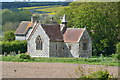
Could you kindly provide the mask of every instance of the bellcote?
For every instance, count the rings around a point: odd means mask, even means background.
[[[62,23],[61,28],[61,32],[64,34],[67,28],[67,24],[66,15],[64,13],[64,15],[61,22]]]
[[[66,25],[67,24],[66,15],[64,14],[63,18],[61,22],[61,23]]]

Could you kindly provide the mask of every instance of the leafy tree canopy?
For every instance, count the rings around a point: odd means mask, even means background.
[[[117,42],[116,49],[117,47],[116,53],[120,54],[120,41],[118,44]]]
[[[31,19],[31,17],[32,13],[28,11],[24,10],[18,12],[14,12],[8,9],[4,9],[2,12],[2,23],[3,25],[8,22],[15,22],[13,23],[17,22],[26,21]]]
[[[3,25],[2,29],[3,27],[2,31],[5,32],[10,30],[15,31],[17,28],[19,24],[18,22],[15,23],[11,22],[7,22]]]
[[[11,41],[15,40],[15,36],[13,31],[8,31],[4,33],[4,40],[7,41]]]
[[[117,2],[73,2],[68,5],[70,6],[69,8],[65,8],[62,12],[59,12],[56,16],[57,18],[61,16],[63,16],[63,14],[66,14],[67,16],[68,23],[68,27],[70,27],[81,28],[86,27],[90,34],[92,38],[93,42],[93,53],[94,55],[98,55],[102,53],[103,55],[107,55],[115,53],[116,49],[115,47],[116,43],[120,40],[120,35],[119,30],[120,32],[120,27],[118,21],[118,15],[119,3]]]

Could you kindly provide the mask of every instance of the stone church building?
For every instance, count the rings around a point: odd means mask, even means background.
[[[82,57],[90,57],[92,54],[92,44],[91,39],[86,28],[67,28],[67,24],[66,17],[64,14],[62,21],[61,20],[61,24],[40,24],[38,20],[34,17],[31,18],[31,21],[22,21],[17,29],[15,33],[16,37],[16,40],[27,40],[27,50],[28,54],[32,57],[73,57],[77,58]]]

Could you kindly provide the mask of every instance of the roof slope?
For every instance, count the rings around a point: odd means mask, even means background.
[[[58,24],[42,24],[42,26],[47,35],[49,36],[51,42],[52,41],[63,41],[63,37],[61,32],[60,29],[60,25]]]
[[[29,28],[33,26],[33,23],[29,21],[22,21],[18,27],[15,33],[15,34],[22,35],[26,35],[27,31],[28,33]]]
[[[33,29],[28,39],[29,41],[32,35],[33,35],[37,28],[38,27],[40,26],[38,25],[41,25],[45,32],[48,36],[50,39],[50,41],[63,41],[63,37],[60,31],[60,25],[56,24],[37,24],[36,25]]]
[[[83,33],[85,29],[86,28],[67,28],[67,29],[63,35],[64,41],[65,42],[79,42],[79,40],[83,34]]]
[[[30,38],[34,33],[36,30],[38,26],[39,28],[39,25],[41,25],[45,32],[48,36],[50,39],[50,41],[57,41],[72,42],[79,42],[80,39],[83,34],[83,33],[85,29],[86,28],[67,28],[64,34],[61,33],[60,28],[61,27],[60,24],[37,24],[33,27],[33,25],[35,24],[29,21],[22,21],[17,29],[15,33],[17,35],[26,35],[30,28],[32,27],[34,28],[33,29],[28,39],[30,39]]]

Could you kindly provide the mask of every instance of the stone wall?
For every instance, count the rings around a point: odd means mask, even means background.
[[[92,42],[90,37],[86,29],[81,37],[80,41],[78,42],[70,42],[66,43],[62,42],[50,42],[49,38],[46,34],[45,32],[41,26],[38,26],[34,34],[32,35],[30,40],[28,40],[28,53],[29,53],[31,57],[73,57],[77,58],[82,57],[90,57],[92,54]],[[41,50],[36,50],[36,45],[35,41],[38,36],[40,36],[42,39],[43,45],[43,49]],[[87,50],[83,50],[83,43],[87,43]]]
[[[67,43],[61,42],[50,42],[50,57],[72,57],[70,50],[69,50],[67,45],[65,44]]]
[[[30,40],[28,40],[28,53],[29,53],[31,57],[49,57],[49,39],[45,32],[41,26],[42,25],[39,25],[36,30],[34,34],[31,36]],[[36,42],[35,44],[36,39],[39,35],[40,36],[42,40],[43,45],[43,49],[41,50],[36,50]]]
[[[80,47],[81,47],[79,52],[81,53],[80,56],[81,57],[88,57],[92,56],[92,43],[91,38],[88,33],[86,29],[83,34],[79,43],[80,43]],[[83,43],[87,43],[87,50],[83,50]]]
[[[49,45],[50,49],[50,52],[49,56],[52,57],[61,57],[62,51],[62,47],[63,43],[61,42],[50,42],[50,47]]]
[[[64,51],[65,54],[69,53],[69,56],[67,57],[73,57],[78,58],[80,53],[79,52],[79,43],[75,42],[71,42],[73,43],[70,42],[69,43],[65,43],[66,47]]]
[[[49,53],[50,56],[48,57],[73,57],[78,58],[80,54],[79,49],[79,43],[71,43],[57,42],[50,42],[50,55]],[[69,46],[71,46],[71,50],[70,51]]]

